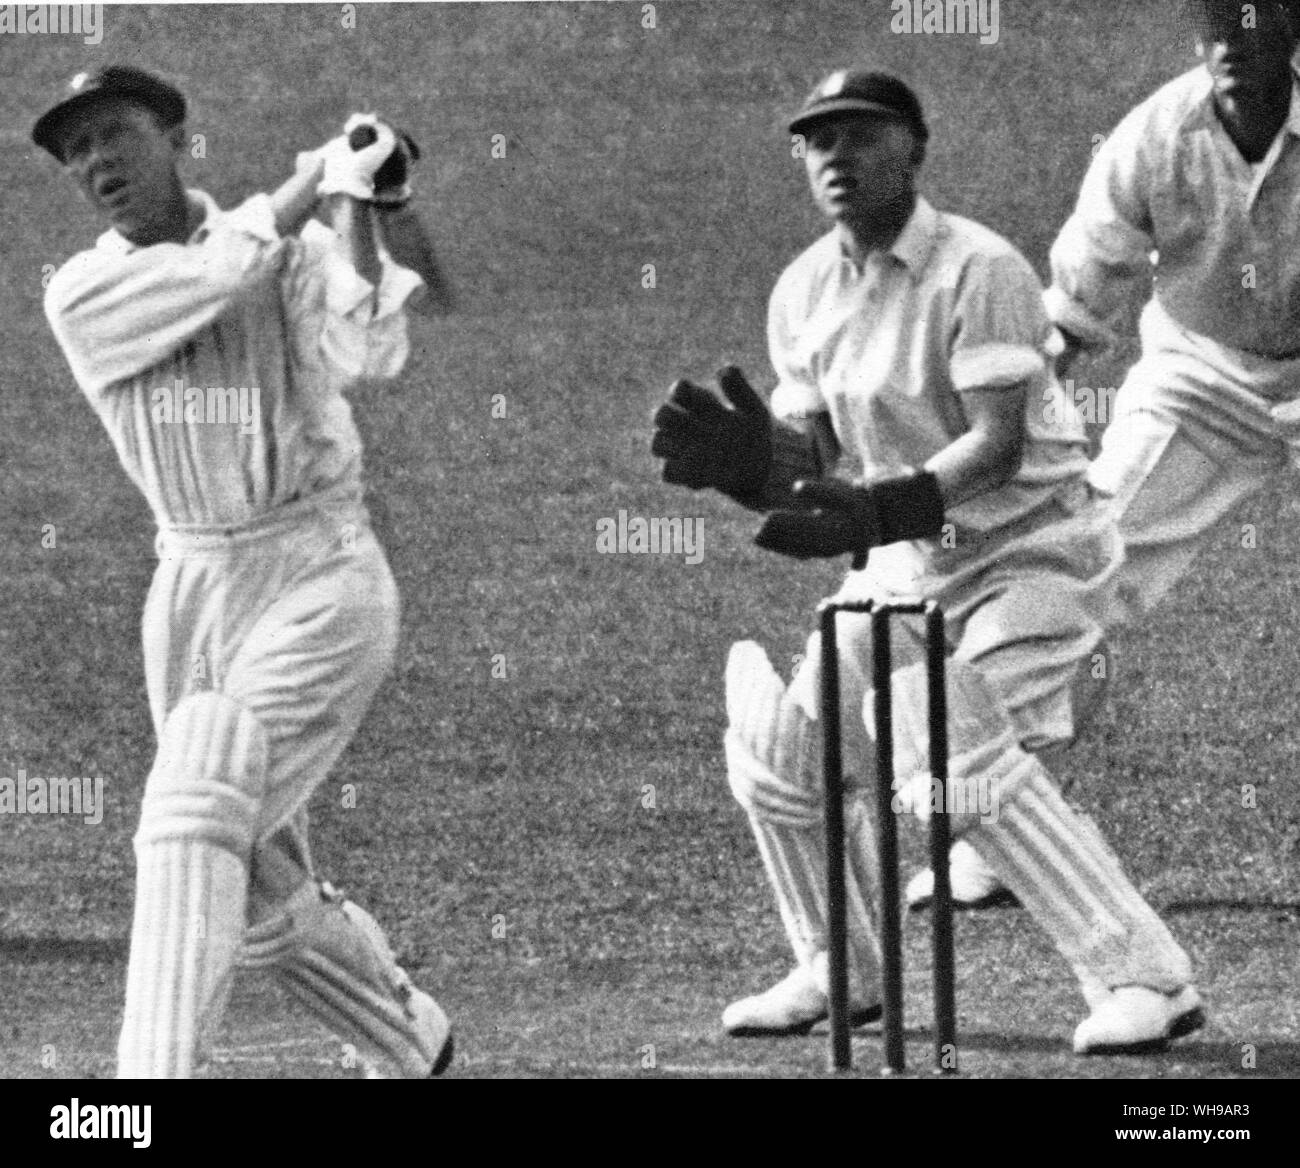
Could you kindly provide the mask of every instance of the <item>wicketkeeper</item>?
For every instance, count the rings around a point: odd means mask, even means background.
[[[1147,1049],[1200,1027],[1204,1018],[1186,954],[1127,878],[1094,826],[1066,804],[1044,764],[1044,751],[1070,742],[1101,697],[1091,666],[1103,640],[1098,615],[1122,555],[1117,533],[1088,488],[1084,428],[1047,365],[1051,330],[1034,270],[1008,242],[972,221],[937,211],[915,191],[928,136],[919,101],[903,81],[875,72],[835,72],[819,85],[789,127],[803,138],[813,196],[833,227],[784,270],[771,297],[767,340],[778,380],[769,408],[735,367],[719,374],[723,397],[681,380],[655,416],[654,444],[668,482],[718,489],[767,517],[756,539],[760,546],[795,558],[865,557],[840,594],[853,600],[931,597],[947,612],[951,788],[985,795],[953,816],[954,827],[1046,930],[1077,976],[1090,1012],[1073,1036],[1080,1054]],[[754,642],[734,645],[728,662],[726,758],[731,789],[748,815],[796,958],[795,970],[771,989],[728,1006],[722,1020],[731,1035],[803,1034],[827,1015],[825,851],[817,685],[820,657],[817,635],[788,689]],[[869,812],[872,774],[869,618],[841,619],[844,758],[860,783],[847,799],[852,1020],[859,1025],[880,1015],[879,947],[873,918],[874,838]],[[893,689],[899,797],[921,815],[929,804],[923,629],[900,621]],[[856,478],[833,477],[837,466],[857,463]]]
[[[158,743],[135,838],[136,889],[118,1077],[189,1077],[200,1067],[237,961],[271,966],[282,984],[350,1045],[372,1074],[437,1075],[452,1057],[447,1015],[401,969],[375,919],[316,876],[308,845],[306,804],[353,734],[394,657],[399,598],[363,505],[360,443],[344,393],[364,378],[394,379],[409,352],[404,306],[422,281],[387,255],[377,201],[401,205],[408,160],[390,127],[372,117],[355,117],[344,130],[370,126],[371,145],[353,150],[346,133],[300,157],[298,171],[272,194],[256,194],[229,212],[182,184],[177,165],[186,144],[184,98],[170,83],[134,67],[112,66],[74,78],[64,98],[36,122],[32,139],[55,156],[110,229],[53,275],[46,295],[46,316],[78,382],[156,518],[159,562],[143,616],[146,682]],[[398,152],[388,172],[402,184],[376,190],[375,175]],[[257,394],[253,417],[231,407],[250,388]]]

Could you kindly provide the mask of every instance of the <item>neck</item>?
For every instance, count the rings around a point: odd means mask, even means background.
[[[158,217],[130,232],[124,232],[127,239],[137,246],[149,246],[165,242],[186,243],[203,217],[202,205],[191,203],[178,177],[163,204],[158,208]]]
[[[847,254],[860,269],[870,252],[887,250],[899,237],[913,214],[917,201],[917,194],[913,191],[904,199],[883,209],[870,220],[841,220],[838,225],[842,243]]]

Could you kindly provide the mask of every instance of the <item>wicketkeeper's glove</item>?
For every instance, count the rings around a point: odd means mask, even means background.
[[[664,459],[663,481],[696,489],[712,487],[749,506],[767,483],[773,457],[772,418],[769,409],[738,368],[729,365],[720,371],[717,378],[727,405],[712,392],[684,379],[673,383],[668,401],[655,412],[652,454]]]
[[[801,510],[781,510],[770,513],[755,538],[757,546],[799,559],[826,558],[852,553],[855,567],[863,566],[869,549],[902,540],[929,538],[943,533],[944,507],[936,477],[928,471],[881,481],[867,486],[832,480],[795,483],[794,494]]]
[[[384,208],[395,209],[406,205],[412,194],[409,178],[414,162],[420,158],[419,146],[409,134],[399,129],[393,129],[396,140],[393,148],[373,176],[373,203]],[[344,128],[353,150],[362,150],[377,141],[379,120],[375,115],[353,114]]]

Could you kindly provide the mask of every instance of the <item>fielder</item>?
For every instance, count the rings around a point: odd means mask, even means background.
[[[32,140],[55,156],[110,229],[51,278],[44,308],[72,371],[157,520],[159,564],[146,603],[143,628],[147,687],[158,743],[135,838],[137,877],[124,1015],[118,1050],[118,1077],[189,1077],[201,1066],[237,960],[273,967],[281,983],[356,1051],[368,1074],[438,1075],[452,1058],[452,1036],[445,1012],[404,974],[374,918],[315,876],[307,838],[307,801],[349,741],[393,659],[399,598],[362,503],[360,443],[343,392],[362,378],[394,378],[408,355],[405,306],[421,279],[388,256],[374,226],[375,174],[397,148],[394,132],[375,119],[353,118],[373,128],[374,144],[354,151],[344,135],[301,157],[297,173],[270,195],[256,194],[229,212],[182,184],[177,168],[184,139],[184,96],[167,82],[133,67],[112,66],[74,78],[68,95],[35,123]],[[389,202],[402,203],[402,190],[385,190]]]
[[[1074,1032],[1074,1050],[1084,1054],[1151,1049],[1203,1025],[1203,1012],[1187,956],[1131,884],[1095,828],[1066,804],[1043,763],[1043,751],[1070,741],[1099,699],[1088,665],[1103,636],[1097,615],[1121,557],[1119,538],[1088,490],[1083,426],[1046,365],[1050,328],[1031,266],[1006,241],[973,222],[937,211],[915,192],[928,134],[918,100],[903,82],[878,72],[836,72],[815,90],[789,128],[806,139],[806,166],[814,198],[834,227],[785,269],[770,300],[769,351],[778,377],[771,413],[736,368],[719,375],[727,405],[691,382],[678,382],[655,418],[654,445],[668,482],[718,489],[767,516],[756,542],[797,558],[869,555],[865,569],[849,574],[842,596],[883,601],[920,594],[938,601],[948,614],[951,787],[988,792],[993,814],[955,807],[954,826],[1046,930],[1076,974],[1090,1012]],[[789,689],[754,642],[734,645],[727,665],[729,785],[749,817],[797,963],[792,973],[767,991],[732,1003],[723,1014],[724,1029],[736,1036],[806,1033],[827,1014],[824,833],[817,687],[819,648],[816,634]],[[880,1014],[879,947],[873,918],[874,838],[868,810],[872,775],[869,619],[841,617],[846,767],[859,777],[847,800],[851,1009],[855,1025]],[[929,790],[923,629],[900,622],[894,679],[896,751],[901,800],[923,815]],[[829,476],[844,456],[861,464],[863,476],[852,483]],[[1027,407],[1046,396],[1059,408],[1054,414]]]
[[[1223,0],[1192,0],[1189,7],[1203,64],[1164,86],[1125,117],[1104,142],[1085,177],[1076,208],[1052,247],[1047,311],[1069,343],[1057,366],[1063,374],[1081,351],[1097,352],[1122,337],[1140,334],[1142,352],[1122,386],[1090,479],[1110,497],[1127,547],[1113,620],[1131,620],[1150,610],[1188,569],[1219,523],[1274,472],[1300,466],[1300,92],[1292,59],[1297,45],[1291,4],[1259,3],[1244,26],[1243,6]]]

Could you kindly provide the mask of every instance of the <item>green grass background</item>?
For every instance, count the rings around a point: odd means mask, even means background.
[[[55,166],[28,142],[30,124],[71,72],[118,60],[160,69],[184,85],[207,156],[187,162],[187,177],[226,205],[274,184],[353,109],[378,108],[403,122],[425,147],[418,194],[461,301],[457,316],[413,324],[412,358],[400,382],[357,394],[375,513],[404,597],[403,638],[396,669],[353,745],[313,801],[319,866],[385,924],[405,965],[449,1007],[461,1038],[460,1074],[820,1074],[821,1040],[734,1043],[719,1035],[721,1005],[783,974],[788,957],[751,840],[722,776],[722,667],[729,642],[756,637],[784,667],[801,648],[813,605],[836,584],[833,569],[795,566],[752,549],[753,518],[716,499],[664,487],[648,451],[648,417],[670,382],[734,359],[770,387],[762,334],[766,297],[780,269],[821,230],[783,122],[829,68],[864,62],[905,73],[922,93],[933,134],[924,180],[931,201],[1006,233],[1044,273],[1047,249],[1072,202],[1097,136],[1161,81],[1194,64],[1185,32],[1157,0],[1001,4],[1000,38],[892,36],[884,0],[659,0],[650,30],[641,3],[365,5],[347,30],[337,7],[108,7],[101,46],[66,37],[0,37],[0,131],[9,161],[0,207],[5,342],[0,351],[0,773],[104,775],[105,822],[6,815],[0,830],[0,1075],[108,1075],[120,1012],[132,891],[131,836],[153,748],[139,649],[139,616],[152,565],[151,521],[71,379],[41,315],[42,277],[99,231]],[[1300,1069],[1295,999],[1300,833],[1296,780],[1295,481],[1286,479],[1246,505],[1150,625],[1117,636],[1115,698],[1092,737],[1073,753],[1074,790],[1194,956],[1213,1014],[1209,1028],[1165,1057],[1077,1061],[1067,1045],[1083,1007],[1064,964],[1020,910],[959,921],[960,1012],[965,1070],[986,1076],[1294,1076]],[[335,1045],[254,975],[239,982],[214,1073],[240,1075],[345,1075]],[[618,513],[703,519],[704,561],[597,554],[596,521]],[[926,931],[908,925],[912,1060],[922,1059],[927,1020]],[[1088,385],[1116,385],[1131,352],[1079,372]],[[858,1039],[859,1066],[873,1073],[878,1041]],[[1257,808],[1242,808],[1242,783],[1257,785]]]

